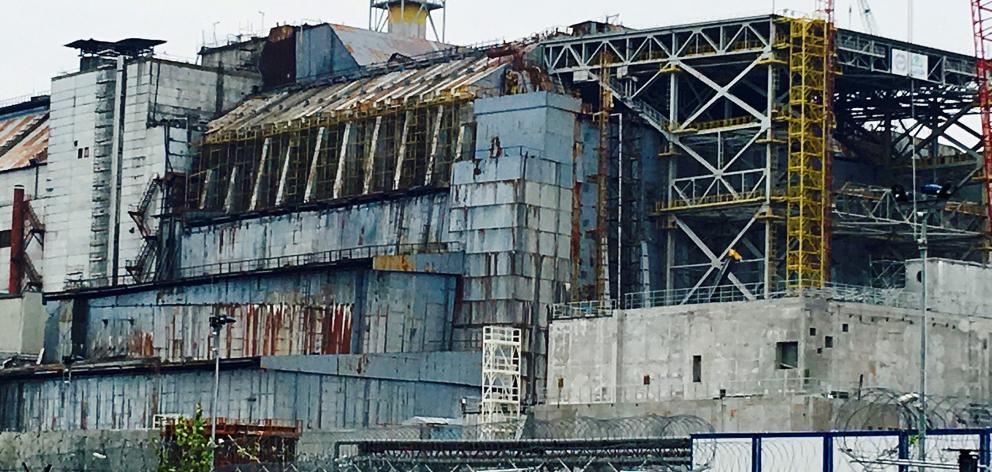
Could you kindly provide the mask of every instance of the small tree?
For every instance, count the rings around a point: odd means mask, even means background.
[[[161,472],[207,472],[212,471],[213,446],[205,433],[207,423],[203,416],[202,407],[197,403],[194,418],[179,418],[176,423],[171,447],[163,447],[159,470]]]

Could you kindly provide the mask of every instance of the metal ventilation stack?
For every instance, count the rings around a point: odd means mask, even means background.
[[[435,13],[444,10],[446,6],[446,0],[370,0],[370,22],[369,29],[374,31],[385,32],[408,39],[427,39],[429,30],[436,41],[444,42],[444,19],[442,14],[442,23],[439,29],[434,19]]]

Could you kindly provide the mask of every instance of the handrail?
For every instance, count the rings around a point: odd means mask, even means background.
[[[262,272],[285,268],[294,268],[332,264],[345,261],[367,260],[379,256],[409,255],[419,253],[461,252],[461,245],[457,242],[441,242],[440,243],[402,244],[362,246],[307,253],[273,256],[263,258],[223,261],[179,268],[173,276],[156,277],[155,272],[149,272],[144,275],[143,280],[176,281],[200,277],[213,277],[237,274],[246,274]],[[132,284],[112,284],[108,276],[88,279],[66,280],[65,285],[66,290],[134,285]]]

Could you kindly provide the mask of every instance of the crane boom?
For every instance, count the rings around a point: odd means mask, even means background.
[[[868,33],[874,35],[878,34],[878,25],[876,20],[869,0],[858,0],[859,7],[861,14],[862,22],[865,28]]]
[[[983,158],[983,166],[984,170],[983,183],[989,221],[989,230],[992,234],[992,90],[990,90],[990,74],[992,74],[992,63],[987,54],[992,51],[992,0],[972,0],[972,15],[974,31],[974,39],[977,63],[977,80],[982,128]]]

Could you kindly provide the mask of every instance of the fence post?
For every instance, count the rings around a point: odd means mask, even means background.
[[[825,472],[833,472],[834,461],[833,458],[834,447],[833,442],[833,435],[829,433],[824,434],[823,449],[823,465],[822,470]]]
[[[908,434],[904,430],[899,433],[898,445],[898,449],[899,459],[906,460],[910,460],[909,453],[909,447]],[[899,468],[899,472],[908,472],[908,466],[902,465]]]
[[[761,436],[754,436],[752,439],[752,446],[751,450],[752,462],[752,472],[762,472],[761,459],[762,453]]]
[[[985,429],[980,432],[979,445],[979,461],[980,469],[982,466],[986,467],[990,466],[990,442],[990,434],[992,434],[992,429]]]

